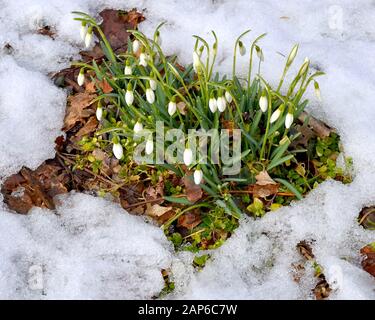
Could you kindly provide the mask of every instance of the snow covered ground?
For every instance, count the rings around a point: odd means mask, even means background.
[[[375,239],[374,232],[364,230],[355,223],[359,211],[363,206],[375,204],[375,164],[374,106],[375,88],[375,3],[370,0],[260,1],[200,0],[185,1],[59,0],[0,0],[0,181],[24,165],[34,168],[46,158],[53,156],[54,138],[60,134],[65,104],[65,93],[53,85],[46,74],[67,66],[82,47],[79,37],[79,27],[70,14],[74,10],[96,13],[107,7],[126,9],[134,8],[145,9],[146,21],[141,24],[141,30],[149,34],[160,21],[168,21],[162,30],[163,46],[168,53],[177,53],[182,63],[190,62],[194,33],[208,38],[210,30],[215,30],[219,37],[218,72],[231,72],[233,41],[243,31],[251,27],[252,31],[246,38],[248,43],[263,31],[269,33],[262,43],[265,59],[262,71],[270,83],[276,83],[281,73],[284,60],[280,53],[287,54],[294,43],[300,43],[298,63],[308,56],[313,66],[327,73],[320,81],[323,99],[320,104],[311,94],[311,112],[338,129],[346,152],[354,161],[355,180],[349,186],[327,180],[305,199],[256,221],[244,219],[235,234],[223,247],[212,253],[212,258],[202,272],[196,273],[190,265],[192,257],[187,253],[175,254],[160,230],[137,217],[129,216],[117,205],[87,195],[73,194],[61,196],[56,214],[35,208],[28,216],[15,215],[0,207],[0,298],[150,298],[163,288],[160,269],[172,266],[177,289],[171,298],[309,299],[314,285],[309,267],[299,284],[293,281],[291,264],[300,260],[294,246],[302,239],[315,239],[313,247],[317,260],[324,268],[329,281],[337,288],[330,299],[375,299],[375,280],[360,268],[359,248]],[[55,26],[57,33],[56,40],[35,33],[44,24]],[[241,57],[236,70],[245,72],[246,59]]]

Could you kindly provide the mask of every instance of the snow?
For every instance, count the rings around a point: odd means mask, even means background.
[[[72,20],[71,11],[76,10],[96,14],[105,7],[145,9],[146,20],[139,27],[149,35],[160,21],[168,21],[161,31],[163,47],[168,53],[177,53],[182,63],[190,63],[195,34],[208,38],[212,29],[219,37],[218,72],[231,73],[233,42],[242,31],[251,28],[252,32],[243,39],[246,46],[260,33],[269,33],[260,43],[265,55],[262,72],[272,84],[276,84],[282,72],[284,57],[295,43],[301,44],[295,67],[308,55],[313,66],[328,74],[319,79],[323,101],[318,103],[310,90],[310,112],[338,129],[347,156],[353,157],[355,180],[349,185],[328,181],[309,194],[307,198],[255,221],[245,217],[236,233],[218,250],[211,252],[212,257],[202,272],[196,272],[191,265],[192,255],[188,253],[171,254],[170,246],[160,230],[138,218],[129,216],[118,206],[87,195],[71,194],[61,198],[56,214],[37,209],[25,217],[6,212],[5,208],[0,211],[0,298],[150,298],[162,288],[160,269],[171,265],[177,291],[170,298],[310,299],[314,284],[312,267],[308,265],[299,283],[293,281],[291,264],[301,260],[294,246],[301,240],[313,238],[313,249],[318,263],[322,264],[328,280],[337,289],[331,294],[330,299],[375,299],[375,280],[360,267],[359,248],[375,239],[374,233],[358,226],[356,220],[360,208],[375,203],[375,193],[372,182],[375,178],[375,137],[372,133],[375,116],[374,99],[375,59],[371,52],[375,52],[375,4],[368,0],[316,1],[235,1],[221,0],[164,1],[108,0],[92,1],[54,0],[12,1],[0,0],[0,114],[0,179],[16,171],[23,165],[34,168],[46,158],[53,156],[54,138],[60,134],[65,102],[65,93],[53,85],[46,74],[67,66],[83,46],[80,40],[78,23]],[[29,268],[34,265],[36,274],[42,265],[44,291],[30,290],[27,280]],[[42,25],[53,25],[56,30],[56,40],[35,33]],[[247,58],[238,56],[237,70],[245,74]],[[1,48],[8,43],[13,47],[13,53]]]

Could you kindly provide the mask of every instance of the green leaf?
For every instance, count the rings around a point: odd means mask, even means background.
[[[163,198],[168,201],[170,202],[177,203],[185,205],[193,205],[192,201],[191,203],[187,198],[181,198],[183,197],[179,198],[170,196],[164,196]]]
[[[295,188],[292,184],[285,180],[280,178],[274,178],[275,181],[279,182],[285,186],[287,188],[293,193],[296,195],[297,199],[302,200],[303,198],[302,194]]]

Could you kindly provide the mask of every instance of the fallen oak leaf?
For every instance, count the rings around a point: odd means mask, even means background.
[[[164,207],[158,204],[150,205],[149,203],[145,212],[146,214],[147,215],[154,218],[158,218],[170,211],[172,210],[172,207]]]

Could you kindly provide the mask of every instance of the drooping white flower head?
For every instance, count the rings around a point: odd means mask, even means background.
[[[96,110],[96,117],[98,121],[101,121],[103,114],[103,109],[100,105]]]
[[[240,55],[243,56],[246,54],[246,48],[243,43],[244,42],[240,41],[238,43]]]
[[[259,100],[259,106],[260,108],[263,113],[267,111],[268,107],[268,100],[265,92],[264,91]]]
[[[84,41],[86,36],[87,31],[86,22],[82,22],[80,30],[80,36],[82,41]]]
[[[147,88],[146,91],[146,98],[148,102],[148,103],[153,104],[155,101],[155,96],[154,92],[151,88]]]
[[[142,123],[138,122],[134,125],[133,131],[134,130],[135,133],[137,133],[143,130],[143,126]]]
[[[286,65],[289,67],[293,62],[297,54],[298,50],[298,44],[294,46],[291,51],[288,57]]]
[[[281,112],[279,108],[273,112],[270,118],[270,122],[271,124],[275,122],[280,116]]]
[[[197,168],[194,172],[194,183],[197,185],[199,185],[201,182],[203,178],[203,174],[202,170],[198,169]]]
[[[79,76],[78,74],[77,81],[78,85],[81,86],[84,84],[85,78],[84,73],[84,69],[82,69],[84,68],[80,69]]]
[[[213,95],[209,100],[209,108],[212,113],[215,113],[217,110],[217,101]]]
[[[184,151],[183,156],[184,163],[186,166],[190,166],[192,164],[193,160],[193,153],[191,149],[190,148],[186,148]]]
[[[139,39],[138,41],[137,39],[132,42],[132,47],[133,53],[137,53],[140,48],[140,44]]]
[[[285,119],[285,126],[288,130],[290,128],[294,120],[294,117],[292,113],[288,112]]]
[[[158,30],[155,35],[155,41],[160,47],[162,44],[162,40],[159,30]]]
[[[319,101],[321,101],[322,100],[321,95],[321,94],[318,82],[316,81],[314,81],[314,85],[315,93]]]
[[[113,153],[116,158],[120,160],[123,156],[123,148],[121,144],[117,142],[113,144]]]
[[[157,82],[153,79],[152,79],[149,81],[150,87],[154,92],[156,90],[157,86]]]
[[[264,57],[263,50],[257,45],[255,46],[257,57],[258,55],[259,60],[263,62],[264,61]]]
[[[149,138],[146,143],[145,150],[146,154],[148,155],[152,154],[154,146],[152,138]]]
[[[134,95],[131,84],[129,82],[127,88],[125,95],[125,100],[128,106],[132,105],[134,101]]]
[[[219,111],[220,112],[224,112],[226,108],[226,100],[223,96],[219,96],[217,99],[217,107]]]
[[[148,59],[147,55],[143,52],[142,52],[139,57],[139,64],[144,67],[147,67],[148,64],[147,59]]]
[[[171,116],[173,116],[175,113],[177,109],[177,105],[174,98],[171,98],[173,99],[169,102],[168,107],[168,114]]]
[[[124,71],[124,74],[127,75],[132,75],[132,69],[131,64],[129,60],[128,61],[127,59],[126,64]]]
[[[201,63],[201,62],[199,54],[194,50],[193,53],[193,67],[195,72],[198,72],[199,67],[200,69]]]
[[[93,35],[93,31],[91,26],[90,26],[87,31],[86,35],[85,36],[85,47],[87,48],[91,46]]]
[[[225,94],[225,98],[228,103],[231,103],[233,99],[233,98],[230,92],[228,91],[226,91]]]

